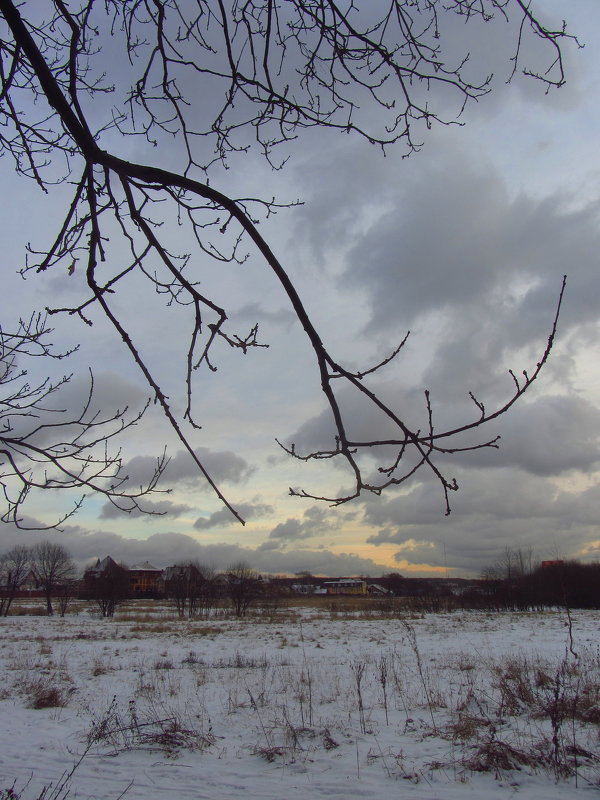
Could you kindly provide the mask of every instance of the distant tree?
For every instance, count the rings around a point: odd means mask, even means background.
[[[53,613],[52,598],[60,586],[74,577],[74,565],[66,548],[59,544],[46,540],[33,545],[30,550],[31,560],[31,567],[41,588],[45,594],[47,613],[50,617]]]
[[[497,568],[501,576],[509,580],[517,580],[529,574],[533,571],[533,548],[518,548],[506,547],[504,551],[503,555],[497,563]]]
[[[516,551],[508,548],[496,564],[484,570],[478,595],[482,603],[497,610],[510,609],[524,610],[549,607],[578,608],[600,608],[600,564],[594,562],[585,564],[575,560],[555,560],[534,564],[530,550]]]
[[[315,582],[315,576],[310,571],[306,570],[302,570],[293,574],[296,579],[296,583],[301,584],[309,584]]]
[[[532,548],[518,548],[507,546],[497,561],[483,569],[481,575],[485,582],[484,593],[490,605],[495,608],[501,609],[526,610],[535,607],[538,602],[537,592],[533,575],[537,566],[534,562]]]
[[[400,596],[405,593],[406,585],[406,581],[400,573],[394,572],[390,572],[383,576],[380,582],[395,596]]]
[[[443,466],[447,454],[499,445],[494,434],[466,444],[464,435],[503,415],[537,378],[551,351],[557,320],[532,370],[511,372],[512,397],[495,408],[473,396],[473,417],[456,428],[438,428],[429,392],[424,393],[422,419],[409,426],[400,409],[380,395],[369,381],[399,354],[405,339],[371,366],[343,365],[330,351],[304,305],[288,266],[276,256],[258,223],[281,208],[266,186],[264,196],[236,197],[226,181],[253,146],[278,170],[306,129],[315,127],[352,135],[381,149],[404,145],[404,155],[418,151],[429,126],[455,124],[466,106],[491,91],[489,65],[474,65],[471,50],[485,53],[487,28],[504,24],[513,49],[507,78],[520,71],[550,88],[565,83],[561,47],[568,37],[564,24],[554,28],[542,22],[543,2],[519,0],[395,0],[338,3],[334,0],[218,0],[156,0],[147,3],[134,0],[0,0],[3,25],[0,47],[0,148],[16,169],[65,206],[55,237],[36,251],[32,245],[24,272],[61,270],[73,276],[69,298],[49,311],[76,316],[89,326],[97,307],[126,347],[178,439],[220,499],[241,522],[241,516],[222,494],[188,438],[196,426],[191,393],[199,367],[215,372],[220,344],[243,352],[262,346],[256,325],[241,333],[228,328],[227,291],[210,293],[215,272],[245,263],[247,249],[257,253],[282,289],[312,348],[320,385],[331,415],[334,435],[316,452],[300,452],[293,443],[281,445],[295,459],[342,460],[348,471],[347,490],[333,497],[293,488],[291,494],[337,503],[404,483],[423,468],[439,483],[446,512],[450,511],[449,494],[459,487]],[[126,297],[133,284],[139,308],[155,291],[186,316],[190,339],[179,347],[185,377],[181,415],[163,388],[150,346],[133,332]],[[342,401],[344,392],[353,393],[379,417],[383,439],[361,438]],[[522,63],[529,47],[535,60],[533,66]],[[456,40],[456,19],[465,41]],[[21,477],[16,460],[10,466]]]
[[[173,600],[179,617],[183,618],[186,614],[190,617],[194,616],[202,591],[202,587],[206,580],[201,570],[196,564],[189,562],[166,568],[163,574],[164,588],[166,597]]]
[[[230,566],[226,571],[227,585],[227,594],[231,606],[236,616],[240,617],[245,615],[252,604],[262,594],[262,583],[259,573],[244,562],[239,562]]]
[[[530,577],[543,605],[558,607],[600,609],[600,563],[594,562],[585,564],[575,560],[558,560],[539,566]]]
[[[84,574],[83,583],[83,592],[85,597],[96,602],[103,617],[113,617],[117,607],[130,596],[130,588],[129,573],[126,567],[117,563],[108,555],[103,561],[98,560],[95,566],[87,569]]]
[[[183,618],[186,612],[188,599],[189,589],[188,570],[185,565],[176,565],[171,567],[167,567],[163,573],[164,591],[166,598],[173,600],[179,617]]]
[[[288,582],[277,578],[277,576],[270,576],[268,580],[260,583],[260,592],[255,602],[262,612],[272,615],[285,604],[286,599],[290,594]]]
[[[195,560],[189,563],[198,571],[200,577],[192,585],[193,592],[190,593],[189,608],[189,616],[197,614],[208,616],[216,605],[218,597],[215,582],[215,571],[210,567]]]
[[[17,545],[0,557],[0,615],[4,616],[8,616],[11,605],[17,592],[22,585],[30,571],[30,552],[28,547],[21,545]]]
[[[59,611],[60,617],[64,617],[68,609],[72,602],[77,596],[79,589],[79,581],[73,577],[60,582],[55,592],[55,596]]]

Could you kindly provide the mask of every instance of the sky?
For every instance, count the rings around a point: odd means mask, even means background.
[[[274,171],[255,154],[241,156],[213,178],[213,186],[234,194],[303,202],[260,221],[260,230],[288,271],[331,354],[355,370],[365,369],[388,354],[411,331],[396,361],[370,378],[370,385],[397,405],[416,427],[426,422],[423,389],[430,390],[436,427],[474,418],[470,391],[490,408],[507,400],[514,385],[509,371],[533,370],[546,346],[564,273],[568,278],[556,343],[540,378],[507,415],[489,424],[478,441],[501,435],[500,447],[449,456],[442,466],[459,483],[447,517],[441,487],[424,472],[398,488],[336,507],[288,495],[290,486],[321,495],[348,489],[348,471],[330,461],[304,463],[286,456],[276,438],[305,452],[330,442],[332,428],[311,350],[286,298],[256,251],[241,265],[211,266],[188,240],[195,277],[228,304],[233,325],[244,331],[259,323],[259,339],[270,345],[241,355],[223,345],[217,350],[218,370],[195,375],[193,412],[202,426],[190,439],[224,494],[247,521],[243,528],[221,504],[181,450],[155,406],[122,440],[123,458],[132,482],[142,481],[166,446],[169,459],[159,493],[147,502],[163,515],[122,514],[94,496],[58,530],[23,532],[6,523],[0,528],[0,548],[51,537],[65,544],[79,564],[107,555],[130,564],[147,560],[160,567],[194,557],[219,570],[242,559],[264,573],[377,574],[395,571],[408,575],[477,576],[510,549],[532,550],[535,559],[600,557],[600,477],[598,455],[600,420],[598,224],[600,161],[599,151],[600,13],[595,0],[539,0],[548,18],[563,19],[585,47],[565,46],[567,85],[546,94],[536,83],[518,76],[508,85],[511,51],[503,25],[490,25],[488,38],[471,43],[463,27],[450,30],[458,52],[471,49],[475,67],[494,71],[491,93],[465,109],[459,126],[436,126],[423,133],[424,147],[407,159],[401,147],[386,152],[344,134],[310,131],[291,146],[285,169]],[[17,174],[6,156],[0,163],[3,185],[3,328],[47,305],[63,306],[81,291],[78,274],[19,275],[28,241],[40,250],[53,237],[65,197],[61,186],[47,196]],[[105,412],[142,406],[149,391],[118,338],[97,315],[91,328],[67,317],[52,317],[57,345],[81,347],[60,369],[74,374],[60,401],[64,408],[78,408],[87,390],[88,366],[94,370],[95,407]],[[114,302],[142,344],[178,413],[183,412],[187,316],[133,283]],[[51,525],[69,505],[69,498],[45,492],[29,498],[25,521]],[[376,435],[378,422],[356,397],[341,389],[341,399],[356,435]],[[124,157],[144,159],[130,139],[114,139],[112,146]],[[167,216],[164,234],[177,242],[178,226]],[[48,366],[38,361],[29,375],[36,378]],[[167,149],[160,156],[165,162],[178,156]],[[108,246],[110,257],[118,262],[119,251]]]

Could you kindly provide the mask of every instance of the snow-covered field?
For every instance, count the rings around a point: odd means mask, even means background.
[[[521,797],[543,800],[598,794],[600,783],[600,612],[573,612],[571,626],[565,612],[523,614],[464,612],[378,619],[303,609],[263,618],[179,621],[166,608],[144,616],[131,612],[104,621],[83,610],[64,619],[16,615],[0,621],[0,657],[3,679],[0,689],[0,798],[38,798],[43,785],[53,784],[45,799],[64,797],[68,786],[59,788],[61,776],[77,764],[69,780],[70,798],[148,800],[302,798],[413,798],[417,800]]]

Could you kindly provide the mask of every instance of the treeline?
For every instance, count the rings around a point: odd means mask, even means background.
[[[211,569],[196,562],[188,562],[168,567],[162,571],[145,594],[148,598],[171,600],[179,617],[208,616],[215,607],[227,605],[236,616],[244,616],[250,606],[258,600],[267,596],[269,589],[257,572],[243,562],[232,565],[224,573],[216,573]],[[103,617],[111,617],[122,602],[134,598],[140,598],[140,593],[131,590],[131,570],[108,557],[95,567],[89,568],[84,574],[79,594],[80,598],[96,602]]]
[[[536,563],[518,553],[512,555],[502,563],[486,569],[480,579],[407,578],[394,574],[380,579],[380,583],[386,586],[396,598],[401,598],[404,606],[414,610],[427,611],[449,611],[460,608],[471,609],[526,611],[560,607],[579,609],[600,609],[600,563],[582,563],[575,560]]]
[[[162,570],[148,565],[130,569],[108,557],[87,568],[82,578],[76,580],[74,565],[67,551],[60,545],[45,541],[31,547],[17,546],[0,556],[0,616],[7,616],[16,597],[37,595],[44,598],[48,615],[53,615],[56,606],[62,616],[74,597],[96,603],[102,616],[111,617],[122,602],[134,598],[153,598],[171,600],[180,617],[208,616],[216,607],[229,607],[236,616],[244,616],[252,605],[276,606],[282,598],[295,594],[300,580],[304,589],[320,580],[311,575],[263,579],[260,574],[243,562],[231,565],[226,571],[218,573],[195,562],[180,563]],[[376,579],[363,579],[368,591],[362,599],[376,610],[400,612],[407,609],[427,611],[448,611],[458,608],[525,611],[557,607],[600,609],[600,564],[558,560],[534,563],[531,552],[507,549],[501,559],[485,570],[480,579],[426,578],[407,578],[397,573],[391,573]]]
[[[590,609],[600,608],[600,563],[584,563],[573,560],[542,563],[519,573],[500,576],[489,576],[482,580],[476,592],[465,598],[471,605],[501,610],[533,610],[559,606],[571,608]]]
[[[37,596],[44,597],[47,615],[53,615],[57,606],[60,615],[64,615],[73,599],[87,600],[96,604],[102,617],[112,617],[119,605],[128,600],[148,598],[171,600],[180,617],[207,616],[215,607],[229,607],[236,616],[244,616],[250,607],[258,602],[268,605],[274,600],[278,590],[276,586],[263,580],[259,573],[243,562],[233,564],[224,572],[218,573],[196,562],[188,562],[161,569],[130,569],[108,557],[87,568],[80,579],[75,578],[75,567],[67,550],[61,545],[46,541],[30,547],[17,546],[0,556],[0,616],[8,616],[16,598]],[[139,575],[144,575],[146,582],[140,588]]]
[[[535,563],[530,551],[514,550],[507,549],[501,559],[483,571],[480,579],[426,578],[408,578],[394,572],[378,579],[380,585],[384,586],[391,595],[402,600],[403,606],[418,611],[449,611],[460,608],[467,609],[506,610],[523,611],[562,607],[585,609],[600,609],[600,563],[584,563],[574,560],[558,560]]]

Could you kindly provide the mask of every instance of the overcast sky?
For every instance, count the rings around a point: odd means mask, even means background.
[[[372,385],[397,403],[416,426],[424,423],[423,389],[429,389],[439,425],[473,416],[470,390],[490,407],[508,397],[514,385],[508,371],[532,370],[544,349],[564,273],[568,279],[558,338],[549,363],[527,396],[483,435],[502,436],[500,449],[455,456],[443,465],[460,486],[447,517],[441,488],[424,473],[403,488],[334,508],[287,496],[290,485],[321,493],[346,488],[349,474],[329,462],[308,465],[288,458],[276,444],[275,437],[304,449],[321,448],[332,430],[311,351],[282,291],[255,252],[243,267],[224,266],[217,278],[206,279],[198,255],[198,276],[227,298],[239,329],[259,323],[260,339],[271,346],[242,355],[220,348],[218,372],[198,375],[193,409],[202,427],[191,439],[213,476],[248,523],[242,528],[213,495],[176,444],[155,407],[122,444],[131,480],[142,480],[166,445],[171,459],[162,484],[173,491],[151,499],[160,516],[123,515],[97,498],[89,498],[82,510],[52,537],[64,542],[80,562],[107,555],[131,563],[148,560],[159,566],[195,557],[218,569],[243,558],[260,571],[377,575],[394,569],[405,574],[477,575],[510,548],[533,549],[535,558],[600,558],[600,477],[597,446],[600,429],[600,372],[597,359],[600,309],[599,230],[600,174],[600,9],[596,0],[541,0],[540,7],[566,21],[586,48],[566,47],[567,85],[548,94],[530,81],[504,82],[511,70],[501,29],[491,34],[484,53],[496,71],[493,93],[464,112],[462,127],[438,127],[426,133],[423,150],[407,159],[391,148],[384,159],[380,151],[348,136],[311,133],[297,144],[285,169],[277,174],[251,155],[220,177],[222,189],[304,201],[261,223],[261,231],[289,271],[332,354],[358,370],[386,355],[411,330],[407,345],[393,365],[373,378]],[[16,277],[28,241],[40,248],[53,236],[60,196],[42,197],[35,185],[15,176],[8,158],[0,162],[5,189],[2,218],[4,327],[51,302],[59,306],[78,289],[67,275]],[[93,366],[98,409],[140,406],[148,392],[118,339],[98,319],[92,330],[71,320],[56,319],[57,342],[81,341],[81,349],[64,369],[76,373],[63,403],[75,407],[85,391],[87,365]],[[184,410],[184,394],[177,367],[186,357],[185,323],[177,308],[166,309],[133,290],[117,301],[168,387],[174,408]],[[46,495],[30,499],[30,518],[50,524],[68,500]],[[354,397],[343,398],[357,435],[373,433],[375,424]],[[50,534],[17,532],[6,523],[1,530],[3,548]]]

